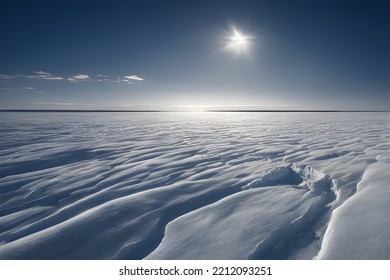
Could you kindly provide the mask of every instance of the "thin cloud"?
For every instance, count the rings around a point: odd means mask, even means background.
[[[8,75],[0,74],[0,79],[3,80],[11,80],[15,77]]]
[[[37,72],[32,72],[35,74],[41,76],[51,76],[51,74],[47,72],[41,71],[35,71]]]
[[[42,79],[46,80],[64,80],[64,78],[62,77],[46,77]]]
[[[136,75],[127,75],[129,76],[125,76],[123,77],[129,80],[134,80],[143,81],[144,79]]]
[[[72,79],[79,80],[83,80],[90,79],[90,76],[84,74],[80,74],[72,77],[74,78]]]
[[[31,79],[35,79],[52,80],[64,80],[64,78],[62,77],[56,76],[52,76],[50,73],[42,71],[37,71],[32,73],[35,75],[27,75],[23,76],[23,77]]]
[[[23,90],[35,90],[35,88],[31,87],[22,87]]]
[[[107,75],[99,74],[92,75],[84,74],[79,74],[65,77],[59,76],[55,76],[48,72],[39,70],[41,71],[35,71],[30,74],[20,74],[14,75],[0,74],[0,80],[28,79],[40,80],[44,80],[59,81],[64,80],[71,83],[75,83],[84,81],[93,82],[102,82],[121,83],[125,83],[131,85],[136,81],[141,81],[145,80],[145,79],[136,75],[129,75],[123,76],[111,77]]]

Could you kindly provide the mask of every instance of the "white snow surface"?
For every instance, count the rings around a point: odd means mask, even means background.
[[[353,196],[341,206],[335,210],[324,239],[323,246],[317,259],[390,259],[390,174],[390,158],[378,157],[378,162],[371,164],[366,170],[363,176],[363,180],[359,182],[357,189],[357,193]]]
[[[292,242],[298,233],[304,231],[321,213],[326,205],[334,199],[330,190],[331,182],[329,177],[310,170],[305,169],[297,171],[303,178],[303,183],[299,185],[280,185],[276,187],[265,187],[237,193],[210,205],[185,215],[168,224],[163,241],[157,249],[146,258],[151,259],[172,259],[176,258],[189,259],[241,259],[278,258],[286,254],[283,242]],[[291,175],[278,167],[275,172],[270,172],[275,176],[278,172],[287,180]],[[279,247],[284,248],[281,253]],[[263,177],[269,177],[269,173]],[[228,244],[229,249],[225,250]]]
[[[390,163],[390,113],[29,113],[1,112],[0,118],[0,259],[290,259],[390,259],[390,214],[389,171]]]

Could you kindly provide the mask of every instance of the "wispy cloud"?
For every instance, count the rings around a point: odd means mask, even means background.
[[[9,75],[0,74],[0,80],[11,80],[15,77]]]
[[[52,80],[64,80],[64,78],[62,77],[56,76],[52,76],[50,73],[42,71],[37,71],[32,73],[35,75],[21,75],[21,77],[23,77],[31,79],[35,79]]]
[[[65,77],[61,76],[53,75],[48,72],[39,70],[41,71],[36,71],[31,74],[18,74],[16,75],[0,74],[0,80],[28,79],[43,80],[62,81],[66,81],[72,83],[82,82],[86,81],[91,82],[102,82],[121,83],[134,84],[135,81],[144,81],[145,79],[136,75],[130,75],[113,77],[107,76],[109,75],[97,74],[93,75],[89,74],[79,74]]]
[[[64,78],[60,77],[47,77],[42,79],[46,80],[64,80]]]
[[[68,77],[67,80],[72,83],[74,83],[82,81],[99,81],[95,79],[90,79],[92,78],[88,75],[84,74],[77,74],[79,75],[75,75],[71,77]]]
[[[143,81],[144,79],[136,75],[127,75],[129,76],[125,76],[123,77],[129,80],[134,80]]]
[[[31,87],[22,87],[23,90],[35,90],[35,88]]]
[[[41,71],[35,71],[37,72],[32,72],[35,74],[41,76],[51,76],[51,74],[47,72]]]
[[[90,79],[90,76],[88,75],[82,74],[78,74],[80,75],[73,76],[73,79],[78,80],[83,80]]]

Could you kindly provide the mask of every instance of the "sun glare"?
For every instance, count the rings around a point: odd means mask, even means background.
[[[244,35],[239,32],[235,30],[234,29],[234,34],[231,38],[232,41],[239,46],[244,45],[246,42],[247,44],[247,39]]]
[[[227,48],[237,54],[240,54],[248,51],[251,37],[248,36],[244,34],[240,31],[235,28],[233,28],[231,35],[228,37]]]

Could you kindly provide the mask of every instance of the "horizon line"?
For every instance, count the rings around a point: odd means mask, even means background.
[[[144,112],[155,113],[164,113],[187,112],[199,112],[232,113],[275,113],[279,112],[282,113],[306,113],[330,113],[357,112],[368,112],[389,113],[390,110],[245,110],[247,109],[239,110],[197,110],[193,111],[189,110],[98,110],[72,109],[0,109],[0,112],[37,112],[68,113],[76,112],[83,113],[96,113],[100,112],[105,113],[140,113]]]

